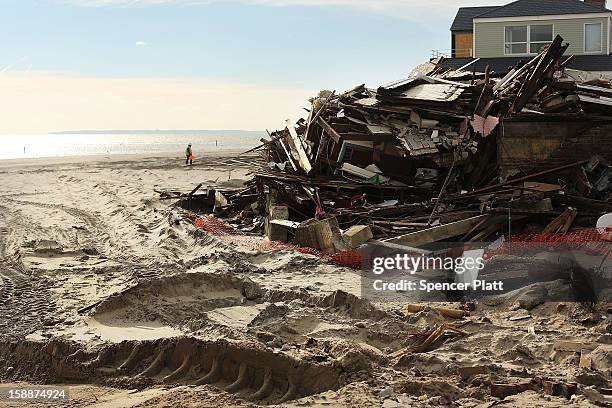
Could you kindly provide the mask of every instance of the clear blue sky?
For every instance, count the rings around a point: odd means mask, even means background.
[[[53,75],[68,78],[87,78],[101,81],[114,79],[164,81],[217,81],[226,85],[258,87],[258,92],[269,87],[289,93],[295,89],[300,98],[324,88],[342,90],[364,82],[372,86],[405,76],[413,67],[429,58],[432,49],[450,48],[449,26],[459,4],[484,4],[478,1],[440,0],[225,0],[192,1],[184,0],[4,0],[0,21],[2,48],[0,55],[0,81],[24,75],[46,75],[41,87],[51,87],[44,99],[49,100],[57,89],[47,83]],[[56,114],[45,127],[56,129],[70,128],[65,112]],[[91,97],[69,89],[70,96],[92,102],[92,107],[100,108]],[[200,127],[206,123],[185,123],[184,128]],[[73,106],[61,100],[57,109]],[[487,4],[499,4],[504,2],[482,0]],[[35,91],[21,89],[17,95]],[[28,130],[13,126],[14,131]],[[197,98],[206,99],[205,95],[199,93]]]

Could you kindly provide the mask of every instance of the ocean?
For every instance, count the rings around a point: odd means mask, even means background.
[[[266,132],[234,131],[195,131],[156,131],[57,133],[52,134],[10,135],[0,135],[0,159],[34,158],[91,155],[150,154],[165,154],[174,153],[178,156],[182,156],[188,143],[192,143],[195,157],[203,152],[209,152],[242,149],[247,150],[261,144],[260,139],[266,136]]]

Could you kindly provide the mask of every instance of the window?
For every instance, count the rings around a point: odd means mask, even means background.
[[[541,49],[544,46],[551,43],[553,40],[553,25],[531,25],[530,28],[530,53],[538,53]]]
[[[527,31],[527,26],[507,26],[505,29],[505,54],[523,54],[527,53],[528,36]]]
[[[585,39],[585,53],[595,53],[602,52],[602,23],[588,23],[584,25]]]
[[[533,54],[538,53],[543,46],[550,44],[553,40],[553,25],[527,25],[523,26],[505,26],[505,45],[504,52],[506,55],[521,54]]]

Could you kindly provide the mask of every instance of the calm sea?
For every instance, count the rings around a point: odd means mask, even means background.
[[[260,144],[260,139],[265,136],[266,132],[221,131],[174,131],[176,132],[96,133],[76,133],[21,135],[0,135],[0,159],[49,157],[91,155],[144,154],[164,154],[173,153],[182,156],[188,143],[192,143],[195,157],[202,152],[209,152],[240,149],[247,150]]]

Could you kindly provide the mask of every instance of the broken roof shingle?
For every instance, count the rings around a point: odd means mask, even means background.
[[[474,17],[475,18],[517,17],[528,16],[552,15],[573,14],[588,14],[595,13],[610,12],[610,10],[602,8],[586,3],[581,0],[518,0],[506,5],[498,7],[494,9]]]

